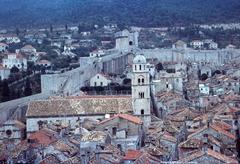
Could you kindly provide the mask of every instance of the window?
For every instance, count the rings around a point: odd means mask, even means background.
[[[100,85],[103,86],[103,82],[100,82]]]
[[[97,86],[97,84],[98,83],[94,82],[94,85]]]
[[[169,88],[169,86],[170,85],[166,84],[166,88]]]
[[[144,115],[144,109],[141,109],[141,115]]]
[[[141,79],[139,77],[138,79],[138,84],[142,83],[141,82]]]
[[[208,134],[203,134],[203,137],[207,138],[208,136]]]
[[[99,79],[99,76],[97,76],[97,79]]]
[[[135,64],[135,70],[137,70],[137,66]]]
[[[132,46],[133,44],[133,42],[131,41],[129,41],[129,45]]]
[[[141,65],[139,65],[139,70],[141,70]]]
[[[144,98],[144,92],[139,92],[139,98]]]
[[[12,134],[12,131],[11,130],[7,130],[6,133],[6,134],[9,138]]]
[[[142,78],[142,82],[144,85],[144,78]]]

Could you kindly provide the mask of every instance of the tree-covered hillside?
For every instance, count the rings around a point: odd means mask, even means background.
[[[178,25],[196,23],[215,23],[238,22],[240,21],[240,0],[0,0],[0,4],[1,8],[0,13],[0,26],[30,26],[56,24],[77,23],[83,22],[90,24],[98,24],[113,23],[151,27],[171,25]]]

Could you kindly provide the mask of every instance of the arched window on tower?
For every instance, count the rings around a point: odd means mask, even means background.
[[[141,82],[141,79],[139,77],[138,79],[138,84],[142,83]]]
[[[139,65],[139,70],[141,70],[141,65]]]
[[[141,109],[141,115],[144,115],[144,109]]]
[[[135,70],[137,70],[137,66],[135,64]]]
[[[144,92],[139,92],[139,98],[142,98],[140,99],[144,98]]]
[[[144,78],[142,78],[142,84],[144,84]]]

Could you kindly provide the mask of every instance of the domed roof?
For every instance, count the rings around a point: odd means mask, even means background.
[[[146,64],[147,62],[146,63],[146,58],[142,55],[136,55],[133,60],[133,64]]]

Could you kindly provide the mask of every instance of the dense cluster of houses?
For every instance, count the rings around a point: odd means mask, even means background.
[[[240,91],[239,80],[240,76],[239,69],[240,61],[236,60],[221,66],[214,66],[207,62],[195,62],[184,61],[180,53],[176,55],[176,61],[160,61],[156,58],[146,59],[145,55],[133,51],[137,46],[137,39],[138,33],[131,33],[126,30],[116,34],[116,47],[120,54],[130,51],[133,57],[122,74],[114,76],[100,70],[84,82],[89,87],[107,87],[115,83],[122,86],[125,79],[131,80],[128,84],[131,88],[131,95],[113,95],[109,94],[101,95],[92,95],[80,91],[74,95],[64,94],[55,95],[43,100],[36,100],[29,102],[23,118],[18,120],[10,119],[0,125],[0,163],[85,163],[104,163],[108,164],[125,163],[151,163],[155,164],[171,162],[182,163],[238,163],[240,153],[236,143],[239,139],[239,131]],[[4,71],[16,68],[26,70],[28,60],[40,66],[51,67],[51,62],[40,57],[48,54],[39,51],[28,43],[14,53],[7,52],[12,43],[19,43],[21,40],[3,35],[0,39],[0,51],[4,56],[0,69],[1,77],[7,77]],[[92,40],[75,40],[71,34],[63,32],[66,28],[54,29],[61,34],[57,37],[49,39],[51,46],[57,48],[56,52],[64,56],[76,57],[72,50],[92,44]],[[210,40],[194,41],[189,44],[194,49],[218,49],[217,43]],[[104,49],[97,49],[89,54],[89,60],[100,61],[106,55]],[[34,35],[29,34],[25,36],[26,40],[42,43],[47,36],[43,34]],[[172,50],[181,50],[187,48],[187,44],[182,41],[173,44]],[[106,35],[116,28],[114,25],[104,26]],[[81,36],[88,36],[92,32],[81,32]],[[72,33],[77,32],[77,28],[69,28]],[[61,87],[65,85],[61,81]]]
[[[239,139],[239,121],[240,101],[237,73],[233,71],[225,74],[217,73],[212,76],[210,72],[205,82],[197,76],[191,76],[194,71],[199,72],[194,66],[184,63],[163,63],[162,70],[151,70],[149,65],[155,65],[154,60],[146,60],[143,55],[136,55],[131,65],[132,83],[131,81],[132,95],[88,95],[82,92],[74,96],[54,97],[44,100],[33,101],[29,103],[26,114],[26,124],[20,121],[9,120],[0,127],[1,136],[0,141],[0,161],[4,163],[10,162],[17,163],[96,163],[162,163],[166,162],[189,163],[238,163],[238,149],[235,142]],[[99,86],[108,86],[112,80],[108,74],[98,73],[90,79],[89,84],[94,87]],[[212,88],[212,85],[220,86],[221,90]],[[207,71],[199,71],[203,74]],[[211,69],[206,69],[211,72]]]

